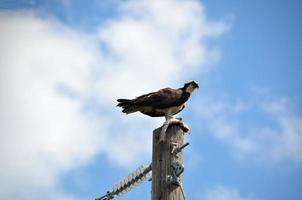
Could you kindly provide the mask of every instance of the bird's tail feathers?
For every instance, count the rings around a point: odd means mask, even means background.
[[[117,104],[117,106],[122,107],[126,106],[131,104],[132,100],[128,99],[118,99],[116,100],[120,103]]]
[[[138,110],[138,106],[134,105],[132,104],[134,104],[133,100],[129,99],[119,99],[116,101],[120,102],[116,105],[119,107],[122,107],[123,108],[122,112],[128,114],[135,112],[139,111]]]
[[[118,102],[130,102],[132,100],[130,99],[117,99]]]
[[[136,106],[126,106],[125,108],[124,106],[122,112],[128,114],[133,113],[138,111],[138,107]]]

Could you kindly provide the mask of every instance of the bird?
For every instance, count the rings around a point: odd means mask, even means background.
[[[194,90],[199,88],[198,82],[194,81],[187,81],[183,87],[176,89],[168,88],[164,88],[157,91],[146,94],[144,94],[133,99],[117,99],[118,103],[117,106],[123,108],[122,112],[128,114],[136,112],[140,112],[151,117],[165,117],[166,121],[167,121],[173,118],[173,116],[181,111],[185,108],[185,102],[189,99],[191,95]]]
[[[192,80],[185,83],[183,87],[175,89],[169,88],[164,88],[157,91],[146,94],[141,95],[133,99],[117,99],[117,106],[122,108],[122,113],[129,114],[137,112],[141,112],[141,113],[151,117],[165,117],[164,125],[162,131],[164,136],[167,129],[170,124],[179,123],[185,132],[189,130],[188,126],[183,123],[181,118],[174,118],[173,116],[181,111],[185,108],[185,104],[190,97],[194,90],[200,88],[196,81]]]

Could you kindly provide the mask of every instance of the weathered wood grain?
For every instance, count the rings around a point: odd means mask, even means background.
[[[166,139],[164,142],[160,142],[160,136],[161,128],[158,128],[153,131],[153,143],[152,166],[152,200],[182,200],[182,195],[180,187],[167,183],[167,176],[171,174],[171,163],[172,159],[171,153],[172,147],[171,143],[178,143],[180,146],[183,145],[184,139],[184,133],[180,125],[176,124],[170,126],[167,130],[166,135]],[[177,160],[183,163],[183,152],[179,152]]]

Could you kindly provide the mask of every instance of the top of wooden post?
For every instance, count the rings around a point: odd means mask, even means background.
[[[162,127],[155,129],[153,133],[153,144],[152,167],[152,200],[179,200],[183,199],[181,189],[179,185],[175,184],[175,180],[173,180],[173,166],[177,163],[181,165],[183,164],[183,152],[179,152],[177,156],[172,154],[172,150],[175,146],[175,145],[179,147],[183,145],[184,141],[184,131],[180,124],[171,124],[167,129],[166,134],[166,138],[164,142],[159,142],[161,133]],[[181,176],[176,179],[181,185]]]

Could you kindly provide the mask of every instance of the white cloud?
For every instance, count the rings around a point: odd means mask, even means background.
[[[0,199],[42,199],[74,199],[58,189],[59,176],[72,168],[79,167],[98,153],[102,153],[110,160],[122,166],[133,165],[151,153],[151,132],[160,122],[138,115],[124,116],[119,110],[114,108],[116,98],[129,97],[165,86],[183,82],[182,78],[204,70],[206,56],[214,53],[202,42],[208,38],[221,34],[227,27],[222,23],[210,22],[206,19],[201,5],[196,2],[168,1],[150,1],[137,4],[130,2],[122,3],[120,16],[111,20],[99,29],[98,36],[81,33],[54,20],[26,12],[0,12],[0,41],[1,45],[0,64],[1,68],[0,79],[0,125],[1,129],[0,152],[1,165],[0,170]],[[140,147],[136,146],[136,141],[140,141]],[[181,71],[182,77],[178,76]]]
[[[254,97],[246,101],[240,100],[231,101],[224,98],[213,98],[204,96],[197,102],[199,106],[197,111],[198,115],[206,122],[204,128],[208,130],[214,137],[228,145],[232,148],[236,157],[241,159],[252,156],[257,159],[269,161],[271,163],[285,161],[291,161],[302,164],[302,117],[295,114],[290,107],[287,99],[283,98],[276,99],[268,98],[268,95],[255,94]]]
[[[238,192],[238,190],[233,188],[229,188],[222,186],[217,186],[207,191],[206,192],[201,199],[206,200],[255,200],[257,199],[253,197],[249,195],[250,196],[244,196]]]
[[[83,83],[87,77],[89,70],[85,67],[93,65],[95,58],[94,52],[85,46],[86,44],[85,38],[81,37],[55,22],[41,20],[30,14],[1,13],[0,20],[1,31],[0,36],[2,52],[0,59],[1,72],[0,85],[1,96],[0,100],[1,152],[1,182],[0,197],[4,199],[32,199],[32,191],[55,187],[58,177],[63,171],[74,167],[75,163],[80,165],[93,156],[104,142],[97,134],[100,128],[95,124],[96,120],[107,134],[107,123],[102,118],[96,119],[87,116],[82,110],[80,100],[67,97],[59,94],[56,88],[58,84],[65,84],[82,92],[85,90]]]
[[[189,77],[193,74],[197,72],[201,73],[207,70],[206,65],[211,58],[211,55],[218,55],[217,51],[209,49],[203,42],[208,38],[219,35],[225,31],[228,27],[223,23],[209,23],[204,15],[203,7],[195,1],[144,1],[136,2],[130,1],[120,7],[122,17],[118,20],[109,21],[105,26],[100,28],[99,35],[100,39],[108,51],[104,56],[106,68],[101,75],[100,82],[98,91],[104,91],[113,95],[135,95],[169,85],[177,83],[185,77]],[[102,83],[114,82],[116,84],[109,86]],[[103,99],[112,96],[100,94]],[[138,89],[129,92],[129,87]],[[112,103],[112,98],[108,100]]]

